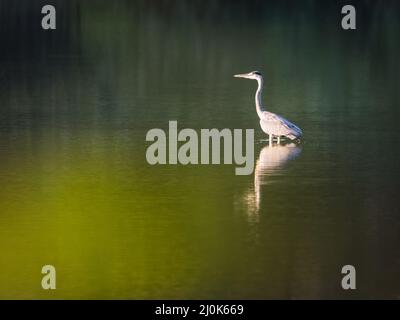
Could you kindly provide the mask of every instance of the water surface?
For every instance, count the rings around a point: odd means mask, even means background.
[[[207,5],[196,2],[177,1],[170,4],[120,1],[104,1],[59,3],[59,28],[52,35],[30,27],[37,17],[37,7],[40,2],[6,7],[6,0],[1,7],[3,44],[0,74],[0,298],[199,298],[400,298],[399,203],[399,70],[399,12],[397,3],[386,1],[359,4],[358,31],[340,30],[340,7],[333,2],[323,5],[316,1],[274,2],[228,5],[224,0]],[[234,165],[194,166],[149,166],[145,158],[145,133],[152,128],[168,129],[168,120],[177,120],[179,128],[255,128],[255,170],[251,176],[234,176]],[[268,146],[260,128],[254,105],[255,81],[233,79],[233,74],[259,69],[265,76],[264,100],[268,110],[288,117],[304,130],[304,138],[299,145]],[[357,267],[357,290],[349,293],[341,289],[341,266],[351,264]],[[41,290],[41,266],[51,264],[57,268],[57,291]],[[4,16],[17,16],[21,13],[24,22],[17,24]]]

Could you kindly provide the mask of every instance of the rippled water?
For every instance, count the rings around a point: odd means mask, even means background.
[[[400,298],[399,148],[399,16],[398,4],[387,1],[360,4],[357,31],[340,30],[340,7],[333,3],[325,6],[312,1],[281,4],[272,2],[252,6],[243,1],[229,6],[223,1],[205,5],[180,1],[165,4],[93,1],[91,5],[72,1],[64,7],[59,3],[59,28],[52,35],[30,27],[28,18],[19,28],[9,20],[1,20],[4,44],[0,64],[0,298],[360,298]],[[152,128],[168,128],[168,120],[177,120],[179,128],[255,128],[255,173],[249,176],[235,176],[234,165],[150,166],[146,161],[146,132]],[[268,110],[287,116],[304,130],[302,143],[268,147],[253,104],[256,82],[232,78],[232,74],[259,69],[265,76],[264,100]],[[57,291],[41,290],[41,267],[50,263],[57,268]],[[341,290],[341,267],[348,263],[357,268],[357,291]],[[30,15],[37,7],[26,6],[1,7],[1,15]],[[13,36],[6,35],[6,30],[15,30]]]

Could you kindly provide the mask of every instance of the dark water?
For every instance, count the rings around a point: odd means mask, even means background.
[[[44,32],[40,27],[42,1],[1,1],[0,108],[0,298],[396,298],[400,298],[399,141],[398,129],[400,104],[399,75],[399,5],[393,1],[357,1],[357,31],[345,31],[340,28],[340,2],[303,1],[283,2],[167,2],[89,1],[57,1],[57,30]],[[234,176],[234,165],[192,166],[149,166],[146,161],[146,131],[156,127],[167,129],[169,120],[177,120],[179,128],[255,128],[256,167],[252,176]],[[304,130],[304,138],[300,144],[268,147],[258,121],[253,99],[256,85],[253,81],[233,79],[232,74],[259,69],[265,76],[264,102],[269,110],[286,116]],[[48,263],[57,268],[57,290],[49,292],[41,288],[41,267]],[[347,264],[355,265],[357,272],[357,290],[349,292],[341,288],[341,267]]]

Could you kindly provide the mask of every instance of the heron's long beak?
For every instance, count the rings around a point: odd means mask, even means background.
[[[241,78],[248,78],[248,74],[238,74],[234,75],[234,77]]]

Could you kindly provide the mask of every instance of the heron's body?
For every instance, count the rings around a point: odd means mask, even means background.
[[[235,77],[240,77],[244,78],[257,80],[258,84],[258,88],[256,92],[255,98],[256,110],[258,115],[260,119],[260,125],[262,129],[269,137],[269,143],[271,144],[274,137],[277,137],[278,145],[280,142],[280,138],[283,137],[287,138],[291,140],[299,139],[302,135],[302,130],[297,126],[288,120],[281,116],[271,112],[265,110],[265,108],[262,104],[261,99],[263,87],[263,78],[258,71],[254,71],[247,74],[243,74],[235,75]]]

